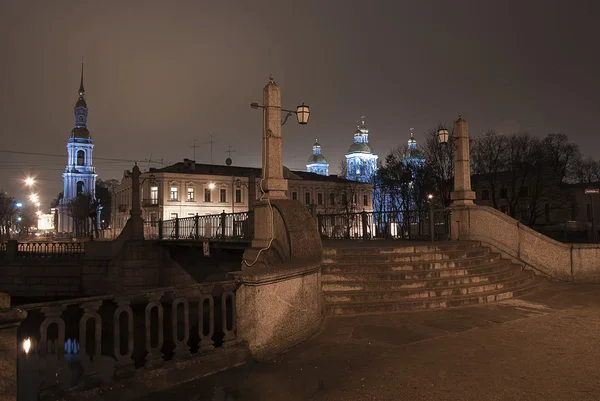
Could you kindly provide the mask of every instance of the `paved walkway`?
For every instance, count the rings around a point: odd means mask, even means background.
[[[144,400],[211,401],[294,401],[298,400],[333,401],[373,400],[384,401],[423,400],[440,401],[487,400],[571,400],[575,401],[600,400],[600,285],[551,284],[527,298],[483,306],[370,316],[331,318],[326,321],[320,334],[271,361],[250,364],[214,375],[154,395]]]

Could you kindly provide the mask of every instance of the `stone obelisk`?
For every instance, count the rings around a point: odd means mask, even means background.
[[[288,184],[283,175],[282,150],[281,123],[281,103],[280,88],[274,81],[272,75],[269,75],[270,80],[264,88],[263,94],[264,108],[263,146],[262,149],[262,188],[265,192],[264,199],[287,199],[285,192],[288,190]]]
[[[467,122],[459,115],[458,120],[454,123],[453,132],[454,160],[454,190],[451,194],[452,206],[468,206],[474,204],[475,194],[471,189],[470,154],[470,143]]]

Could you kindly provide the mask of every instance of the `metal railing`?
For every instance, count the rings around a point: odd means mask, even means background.
[[[446,240],[450,238],[450,211],[446,209],[428,209],[424,210],[405,210],[378,212],[343,213],[331,214],[317,214],[319,231],[323,239],[393,239],[416,240]]]
[[[25,242],[23,243],[18,243],[16,255],[18,257],[42,259],[55,258],[70,258],[77,259],[82,258],[85,254],[85,242]]]
[[[223,213],[212,215],[199,215],[183,218],[177,218],[169,220],[148,221],[144,222],[144,234],[146,239],[173,240],[200,240],[204,239],[223,240],[248,241],[252,240],[254,227],[253,222],[253,215],[251,212],[229,213]]]
[[[133,376],[141,370],[161,367],[167,360],[176,360],[204,355],[218,348],[225,348],[239,343],[236,331],[236,284],[232,281],[196,285],[185,288],[167,288],[155,289],[134,295],[112,296],[101,296],[24,305],[17,308],[27,311],[27,317],[18,328],[18,367],[17,384],[18,400],[25,401],[52,398],[80,385],[97,386]]]

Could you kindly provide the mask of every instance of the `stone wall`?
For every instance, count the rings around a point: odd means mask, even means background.
[[[21,261],[14,261],[1,267],[0,280],[0,291],[10,294],[14,298],[65,298],[82,296],[83,294],[81,283],[82,265],[82,261],[58,261],[28,260],[26,259]]]
[[[453,239],[481,241],[507,256],[523,264],[539,273],[558,280],[595,283],[600,281],[600,244],[567,244],[558,242],[533,230],[514,219],[492,208],[483,206],[471,206],[460,208],[453,208]]]

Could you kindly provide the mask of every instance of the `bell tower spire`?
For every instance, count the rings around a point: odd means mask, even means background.
[[[84,69],[83,58],[82,56],[81,67],[81,77],[79,91],[79,96],[82,97],[85,95],[84,84]]]

